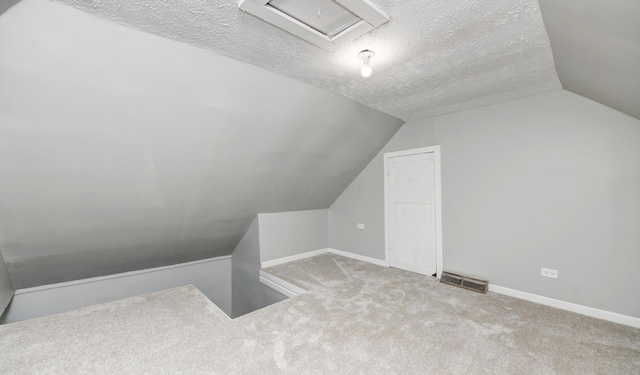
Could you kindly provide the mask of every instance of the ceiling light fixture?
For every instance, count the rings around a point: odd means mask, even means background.
[[[369,77],[372,73],[372,69],[370,65],[370,59],[375,56],[375,52],[368,50],[362,50],[358,55],[358,57],[362,59],[363,63],[363,65],[361,69],[361,75],[364,77]]]

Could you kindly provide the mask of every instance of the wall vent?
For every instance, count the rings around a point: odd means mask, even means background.
[[[459,274],[448,272],[443,272],[440,281],[443,283],[460,287],[466,289],[482,293],[486,293],[488,290],[488,281],[486,280],[476,278]]]

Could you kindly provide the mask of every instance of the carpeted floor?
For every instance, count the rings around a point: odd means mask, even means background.
[[[278,374],[640,374],[640,330],[563,311],[491,293],[484,295],[441,284],[432,278],[393,269],[388,269],[333,255],[324,255],[270,268],[268,272],[305,289],[308,293],[231,320],[193,287],[185,287],[0,327],[0,374],[85,374],[89,373],[112,374]]]

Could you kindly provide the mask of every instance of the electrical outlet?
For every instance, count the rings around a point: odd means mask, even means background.
[[[541,276],[558,279],[558,270],[541,267]]]
[[[357,223],[357,229],[364,229],[365,227],[366,226],[362,223]]]

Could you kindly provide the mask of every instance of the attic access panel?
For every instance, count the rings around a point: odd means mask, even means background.
[[[367,0],[240,0],[239,8],[312,44],[331,52],[337,49],[341,44],[351,41],[360,36],[387,22],[389,17]]]

